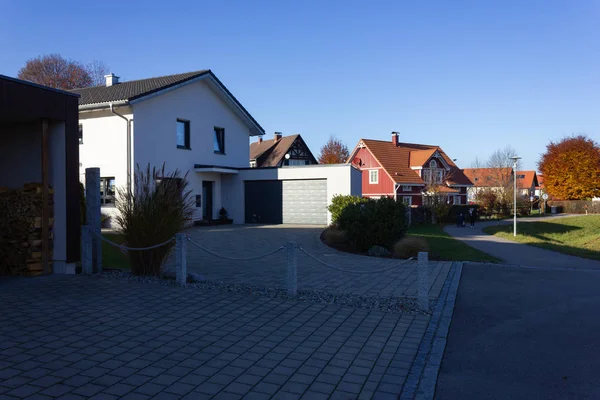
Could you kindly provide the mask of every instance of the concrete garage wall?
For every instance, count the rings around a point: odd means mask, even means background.
[[[223,178],[223,186],[224,205],[235,224],[243,224],[245,219],[244,210],[244,181],[255,180],[312,180],[327,179],[327,205],[331,204],[332,197],[337,194],[345,195],[349,194],[360,195],[362,191],[361,183],[362,179],[360,171],[348,164],[333,164],[331,165],[321,165],[299,166],[276,168],[263,168],[241,169],[237,175],[233,175]],[[327,211],[327,223],[331,223],[331,215]]]

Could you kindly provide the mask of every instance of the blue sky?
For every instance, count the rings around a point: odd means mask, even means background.
[[[600,141],[600,2],[595,0],[535,1],[273,1],[170,1],[154,6],[148,2],[16,1],[0,0],[1,11],[7,17],[0,26],[0,73],[14,77],[28,58],[52,52],[83,62],[101,60],[123,80],[128,80],[211,68],[272,137],[274,130],[286,134],[301,133],[315,154],[330,135],[338,136],[352,149],[360,138],[389,140],[391,131],[400,131],[402,141],[440,145],[462,167],[469,167],[476,157],[485,160],[494,150],[511,144],[518,151],[524,168],[534,169],[549,140],[556,140],[574,133],[584,133]]]

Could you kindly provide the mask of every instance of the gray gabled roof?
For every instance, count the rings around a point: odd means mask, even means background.
[[[79,89],[75,89],[71,91],[80,95],[79,106],[93,104],[132,100],[142,97],[178,84],[179,84],[211,72],[209,69],[185,73],[158,77],[138,80],[121,82],[108,87],[105,85]]]
[[[223,84],[209,69],[166,76],[130,81],[120,82],[111,86],[98,86],[87,88],[75,89],[69,92],[75,93],[80,95],[79,102],[79,108],[92,109],[107,107],[109,103],[126,101],[127,102],[143,98],[173,87],[204,76],[207,76],[214,85],[215,89],[219,90],[227,100],[234,104],[251,123],[254,128],[252,135],[257,135],[264,134],[264,130],[252,116]]]

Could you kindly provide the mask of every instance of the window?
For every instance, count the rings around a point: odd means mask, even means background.
[[[290,159],[285,161],[285,163],[290,166],[299,166],[308,165],[309,161],[308,160]]]
[[[442,169],[438,169],[436,172],[435,179],[435,183],[439,183],[438,184],[442,183],[444,174],[444,172]]]
[[[115,177],[105,177],[100,179],[100,205],[110,205],[114,206],[115,202]]]
[[[461,196],[455,195],[454,197],[454,201],[453,203],[457,205],[460,205],[461,203]]]
[[[190,121],[185,120],[177,119],[176,127],[177,141],[177,148],[184,149],[190,149]]]
[[[408,206],[411,206],[412,204],[412,196],[403,196],[402,199],[403,203]]]
[[[430,168],[437,168],[437,164],[435,160],[431,160],[429,164],[430,166]]]
[[[370,170],[369,173],[369,183],[372,184],[377,184],[378,182],[378,170]]]
[[[252,168],[256,168],[257,166],[256,160],[250,160],[250,167]]]
[[[410,192],[411,190],[411,186],[403,185],[402,187],[402,191],[406,192]]]
[[[81,124],[79,124],[79,135],[78,133],[79,140],[79,144],[83,144],[83,125]]]
[[[432,179],[432,171],[429,169],[424,169],[425,170],[422,170],[423,177],[422,175],[423,180],[427,183],[430,183]]]
[[[224,128],[214,127],[214,153],[221,154],[225,154],[225,130]]]

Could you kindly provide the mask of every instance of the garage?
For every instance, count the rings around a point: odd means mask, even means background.
[[[327,179],[316,179],[314,180],[284,180],[282,186],[283,194],[282,198],[283,212],[283,223],[288,224],[302,224],[327,225]]]
[[[245,181],[245,223],[280,224],[300,224],[327,225],[327,179],[315,179],[313,180],[279,180]]]
[[[362,195],[362,172],[351,164],[320,164],[318,165],[274,167],[256,168],[239,168],[237,174],[231,174],[222,177],[223,206],[234,223],[287,224],[326,225],[331,223],[331,214],[327,209],[335,195]]]
[[[282,181],[272,180],[266,180],[262,181],[244,181],[245,194],[244,196],[245,206],[245,223],[280,224],[283,222],[282,199]]]

